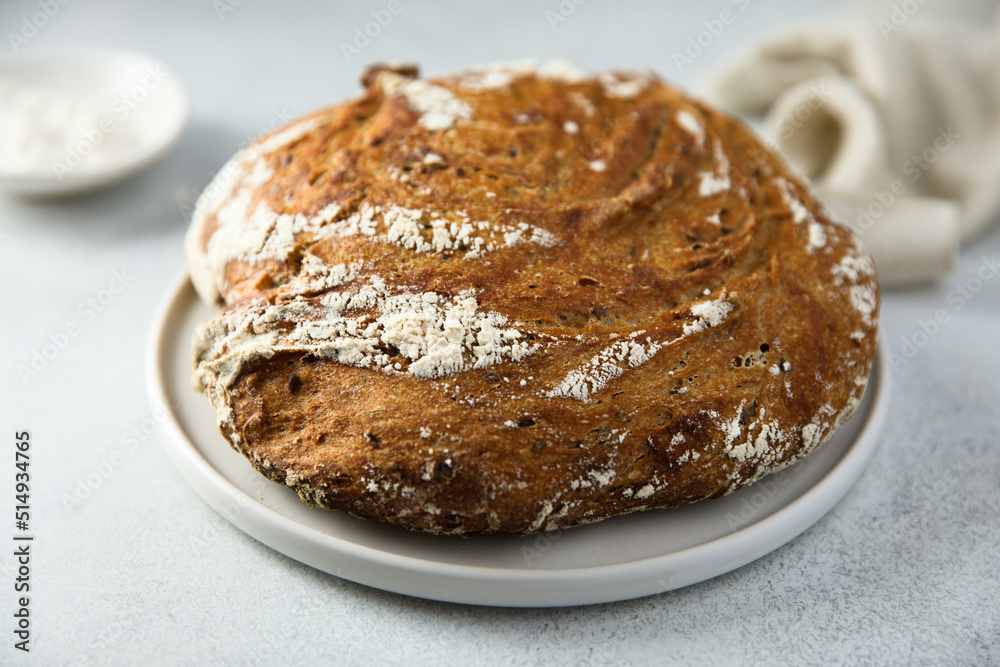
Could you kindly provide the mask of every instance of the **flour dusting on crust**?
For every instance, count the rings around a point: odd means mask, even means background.
[[[411,107],[420,114],[419,124],[430,130],[437,131],[449,129],[459,122],[472,119],[474,115],[472,108],[469,104],[455,96],[450,90],[441,86],[432,84],[424,80],[405,76],[389,71],[379,72],[379,80],[386,95],[400,95],[406,98]]]
[[[701,172],[699,183],[699,194],[703,197],[713,196],[728,191],[732,185],[730,174],[730,164],[720,143],[717,139],[713,144],[713,153],[715,160],[715,171]]]
[[[278,219],[278,215],[268,210],[251,209],[254,192],[275,174],[268,164],[270,154],[300,139],[314,129],[319,122],[313,119],[299,121],[263,140],[240,151],[223,167],[196,202],[185,244],[192,281],[200,296],[207,302],[218,302],[224,286],[220,285],[217,276],[219,269],[233,260],[261,250]],[[216,228],[204,250],[200,247],[206,227],[213,218]]]
[[[705,137],[705,131],[704,127],[698,119],[688,110],[682,109],[676,113],[675,120],[679,126],[695,138],[696,142],[700,145],[704,143]]]
[[[611,381],[619,377],[624,373],[626,366],[637,367],[652,358],[664,346],[646,338],[644,343],[634,340],[643,332],[635,332],[626,340],[614,343],[597,354],[582,368],[570,372],[560,384],[545,395],[552,397],[574,398],[586,402],[591,394],[601,390]]]
[[[650,360],[663,348],[676,343],[690,335],[694,335],[721,324],[734,308],[732,303],[723,300],[698,302],[690,308],[690,314],[696,319],[683,325],[683,335],[666,342],[656,342],[647,336],[644,343],[635,341],[646,331],[637,331],[630,334],[627,340],[617,342],[602,350],[581,368],[571,371],[558,386],[545,394],[549,397],[573,398],[586,403],[592,394],[604,388],[610,382],[620,377],[624,373],[626,366],[635,368]]]
[[[237,311],[224,312],[197,330],[195,350],[203,361],[199,364],[200,382],[206,385],[206,373],[216,376],[218,383],[227,388],[251,362],[285,351],[300,351],[348,365],[381,370],[388,373],[404,371],[421,378],[435,378],[475,368],[485,368],[506,360],[521,361],[540,347],[527,341],[521,331],[509,326],[506,318],[495,312],[481,312],[472,290],[450,297],[432,292],[412,293],[388,287],[383,279],[373,276],[356,290],[332,291],[315,301],[299,296],[278,303],[251,305]],[[327,286],[350,282],[356,271],[342,264],[327,271],[320,280]],[[405,367],[392,363],[391,347],[408,362]]]
[[[472,93],[506,88],[515,80],[521,77],[534,76],[567,84],[580,83],[589,80],[596,80],[600,82],[606,95],[613,98],[632,99],[641,93],[650,83],[649,77],[640,75],[608,72],[592,73],[578,67],[563,59],[554,59],[541,64],[531,58],[513,61],[497,63],[483,67],[473,68],[459,77],[459,87]]]

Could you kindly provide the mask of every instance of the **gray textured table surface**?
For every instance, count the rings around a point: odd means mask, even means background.
[[[682,83],[759,32],[784,20],[836,9],[836,2],[627,3],[562,1],[566,21],[552,20],[561,3],[441,3],[400,0],[401,12],[348,62],[340,46],[389,2],[338,4],[222,0],[143,2],[66,1],[21,48],[25,52],[75,45],[108,45],[146,52],[165,61],[183,77],[192,101],[191,122],[177,150],[154,168],[118,187],[90,198],[44,204],[0,200],[1,342],[6,359],[0,384],[0,421],[6,470],[0,471],[3,544],[12,544],[13,432],[30,428],[33,445],[32,653],[13,650],[13,558],[4,545],[0,664],[143,664],[476,663],[837,663],[1000,664],[1000,345],[1000,283],[990,266],[1000,252],[1000,229],[964,251],[959,269],[937,285],[886,294],[883,319],[886,340],[893,353],[916,352],[896,369],[888,424],[873,464],[849,495],[824,519],[789,544],[737,571],[689,588],[639,600],[581,608],[526,610],[474,608],[407,598],[336,579],[277,554],[230,526],[198,498],[171,466],[154,436],[131,442],[130,433],[153,424],[144,391],[143,354],[153,309],[183,264],[184,207],[237,147],[275,121],[351,95],[362,64],[380,59],[418,60],[429,73],[512,58],[565,56],[586,67],[651,67]],[[738,16],[687,71],[678,71],[672,56],[701,25],[729,7]],[[71,321],[81,330],[37,376],[22,381],[16,368]],[[9,36],[50,3],[22,0],[0,6],[1,50],[10,57]],[[101,294],[116,271],[126,273],[128,286],[92,315],[80,305]],[[931,337],[917,333],[941,309],[949,320]],[[78,490],[89,474],[112,470],[85,494]],[[67,504],[67,494],[88,497]]]

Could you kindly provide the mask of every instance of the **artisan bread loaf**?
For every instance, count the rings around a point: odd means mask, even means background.
[[[834,222],[806,185],[738,122],[680,93],[651,74],[587,74],[562,63],[501,65],[425,81],[412,67],[375,67],[366,72],[360,97],[307,115],[244,149],[226,165],[198,202],[186,245],[192,281],[202,298],[223,308],[194,335],[194,383],[213,402],[222,434],[265,476],[294,490],[308,503],[437,534],[528,533],[563,528],[641,509],[669,507],[724,495],[806,457],[848,419],[862,398],[875,353],[879,299],[875,266],[848,229]]]

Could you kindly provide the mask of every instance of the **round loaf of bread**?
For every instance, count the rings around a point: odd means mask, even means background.
[[[738,122],[676,91],[651,74],[588,74],[558,63],[501,65],[425,81],[413,67],[383,66],[366,71],[362,96],[304,117],[246,147],[224,167],[197,203],[186,246],[192,280],[201,298],[224,307],[194,335],[195,386],[211,398],[223,434],[262,474],[293,489],[308,503],[435,534],[530,533],[572,526],[638,510],[669,507],[724,495],[808,456],[852,414],[864,391],[875,353],[879,300],[875,265],[848,229],[834,222],[807,186]]]

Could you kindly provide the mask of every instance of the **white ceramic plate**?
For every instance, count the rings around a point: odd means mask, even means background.
[[[725,498],[674,509],[642,512],[564,531],[534,536],[437,537],[307,506],[294,493],[261,477],[219,434],[210,402],[191,388],[190,338],[195,326],[216,312],[199,301],[185,273],[170,291],[155,322],[148,352],[148,389],[155,408],[168,406],[163,437],[168,454],[197,493],[234,525],[265,544],[301,562],[343,578],[382,589],[430,599],[483,605],[532,607],[577,605],[631,599],[686,586],[741,567],[790,541],[822,517],[848,492],[872,459],[888,404],[887,364],[881,351],[864,400],[851,420],[811,458]]]
[[[0,164],[0,189],[13,194],[36,196],[57,196],[80,193],[108,185],[142,169],[166,154],[177,141],[186,121],[188,110],[187,97],[179,77],[162,63],[143,55],[130,52],[98,49],[82,49],[33,54],[0,61],[0,83],[15,90],[26,86],[50,100],[72,95],[85,102],[81,112],[92,118],[96,127],[72,127],[69,145],[56,153],[57,157],[31,168],[16,168],[9,163]],[[94,156],[109,145],[118,147],[98,160]],[[11,131],[8,126],[0,128],[0,132]]]

